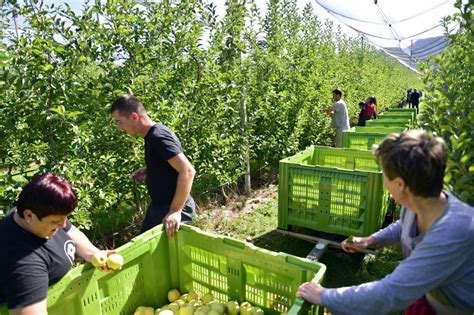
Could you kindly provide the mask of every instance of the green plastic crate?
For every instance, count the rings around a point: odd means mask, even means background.
[[[381,133],[386,134],[395,133],[399,133],[404,131],[407,129],[404,127],[371,127],[359,126],[355,126],[354,130],[355,132],[368,133]]]
[[[212,292],[216,300],[223,302],[228,300],[247,301],[262,308],[266,314],[279,314],[284,311],[293,314],[321,314],[322,309],[296,298],[295,293],[300,284],[307,281],[322,282],[326,268],[323,264],[286,254],[273,252],[255,247],[254,245],[230,238],[207,233],[196,228],[183,225],[175,237],[168,239],[161,225],[133,239],[117,250],[123,255],[125,263],[120,272],[104,273],[87,264],[74,268],[59,282],[48,289],[48,315],[111,314],[132,315],[138,306],[144,305],[156,308],[167,303],[167,292],[172,288],[177,288],[182,292],[196,291],[201,297],[204,293]],[[0,313],[6,315],[4,308]]]
[[[415,117],[418,113],[418,112],[416,108],[390,108],[386,111],[391,112],[410,112],[414,113]]]
[[[373,164],[366,164],[369,170],[363,171],[344,168],[352,164],[354,167],[364,165],[346,162],[358,156],[353,154],[358,152],[362,156],[372,154],[367,150],[360,150],[325,148],[334,151],[332,155],[340,160],[340,168],[336,168],[313,164],[311,166],[309,162],[318,163],[324,161],[319,158],[310,159],[309,157],[330,155],[319,147],[314,147],[280,161],[279,167],[278,216],[278,227],[286,230],[293,226],[304,227],[319,231],[341,235],[367,236],[381,228],[388,206],[389,194],[383,187],[383,180],[381,171],[371,169],[377,168],[373,155],[371,160]],[[337,164],[336,159],[331,158],[329,164]],[[347,160],[340,159],[346,150]]]
[[[311,154],[311,159],[305,159],[303,164],[314,165],[354,170],[367,170],[380,171],[380,168],[376,162],[374,155],[370,150],[364,150],[345,148],[335,148],[324,146],[313,146],[300,153],[303,157],[307,153]],[[294,163],[298,160],[299,153],[290,160]]]
[[[343,148],[349,148],[367,150],[371,150],[374,143],[375,144],[379,144],[386,137],[387,133],[369,133],[361,132],[343,131]]]
[[[384,119],[399,118],[410,119],[410,122],[413,123],[416,121],[415,116],[416,115],[412,112],[394,112],[386,111],[388,112],[381,113],[378,117],[378,119]]]
[[[396,127],[409,128],[411,127],[410,120],[408,119],[401,119],[403,120],[395,119],[386,120],[384,119],[376,119],[374,120],[370,120],[366,121],[366,126],[369,127],[389,127],[387,128]]]

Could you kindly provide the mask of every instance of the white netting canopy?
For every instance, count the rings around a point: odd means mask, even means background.
[[[430,56],[439,54],[448,44],[444,35],[445,31],[441,22],[443,17],[456,13],[455,0],[314,0],[318,4],[344,24],[357,32],[369,41],[410,68],[415,69],[419,61],[425,60]]]

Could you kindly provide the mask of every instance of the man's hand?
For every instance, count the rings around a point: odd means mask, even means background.
[[[130,175],[130,179],[131,179],[137,183],[139,183],[143,182],[146,178],[146,167],[141,167],[143,168],[140,168],[135,171]]]
[[[179,229],[181,221],[181,211],[177,211],[175,212],[169,213],[164,217],[163,221],[168,238],[169,237],[173,237],[175,234]]]
[[[312,282],[306,282],[299,286],[295,296],[302,297],[309,302],[313,304],[322,305],[322,293],[324,289],[322,286],[316,283]]]

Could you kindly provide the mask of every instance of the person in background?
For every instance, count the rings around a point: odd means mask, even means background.
[[[363,126],[367,125],[365,123],[366,119],[367,121],[365,113],[366,109],[366,103],[364,102],[359,102],[359,109],[360,109],[357,126]]]
[[[335,314],[382,314],[405,309],[406,314],[474,314],[474,207],[462,202],[451,193],[442,189],[447,160],[447,150],[444,141],[440,138],[431,136],[420,130],[411,130],[398,134],[389,134],[375,151],[375,155],[383,171],[384,185],[393,197],[401,206],[400,219],[387,227],[367,237],[354,237],[351,243],[347,239],[340,244],[346,252],[355,252],[373,245],[382,247],[401,243],[404,258],[392,273],[380,280],[355,286],[330,289],[311,282],[302,284],[298,289],[296,294],[315,304],[323,305]]]
[[[350,129],[348,113],[347,107],[346,103],[342,99],[342,92],[338,87],[332,91],[334,104],[325,110],[332,118],[332,126],[336,132],[334,143],[336,147],[342,147],[342,131]]]
[[[411,94],[410,98],[410,102],[412,106],[412,108],[414,108],[418,109],[419,105],[420,95],[421,97],[420,92],[415,89],[414,90]]]
[[[411,97],[412,89],[408,89],[407,92],[406,102],[409,109],[410,107],[411,109]]]
[[[146,181],[147,188],[152,200],[142,224],[140,234],[163,222],[168,236],[172,237],[178,230],[181,223],[191,223],[195,213],[195,203],[190,193],[195,173],[193,166],[183,153],[181,144],[177,136],[163,124],[154,122],[148,115],[142,103],[133,95],[122,95],[111,105],[110,110],[118,129],[132,135],[137,134],[144,138],[146,167],[140,168],[131,174],[131,179],[137,182]]]
[[[365,114],[366,120],[375,119],[377,118],[377,101],[375,97],[376,96],[370,96],[366,98],[365,105]]]
[[[47,296],[48,286],[60,280],[71,268],[76,255],[88,262],[100,250],[93,245],[86,236],[69,222],[68,217],[77,205],[77,197],[69,182],[48,172],[36,177],[23,188],[20,194],[15,208],[0,221],[0,251],[2,255],[0,262],[0,305],[7,304],[10,315],[47,314]],[[115,253],[113,249],[104,252],[108,255]],[[109,271],[105,266],[102,270]]]

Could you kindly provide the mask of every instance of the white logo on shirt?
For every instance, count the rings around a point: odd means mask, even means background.
[[[73,262],[75,258],[75,254],[76,250],[74,242],[71,240],[69,240],[64,243],[64,250],[66,254],[70,261],[71,265],[73,265]]]

